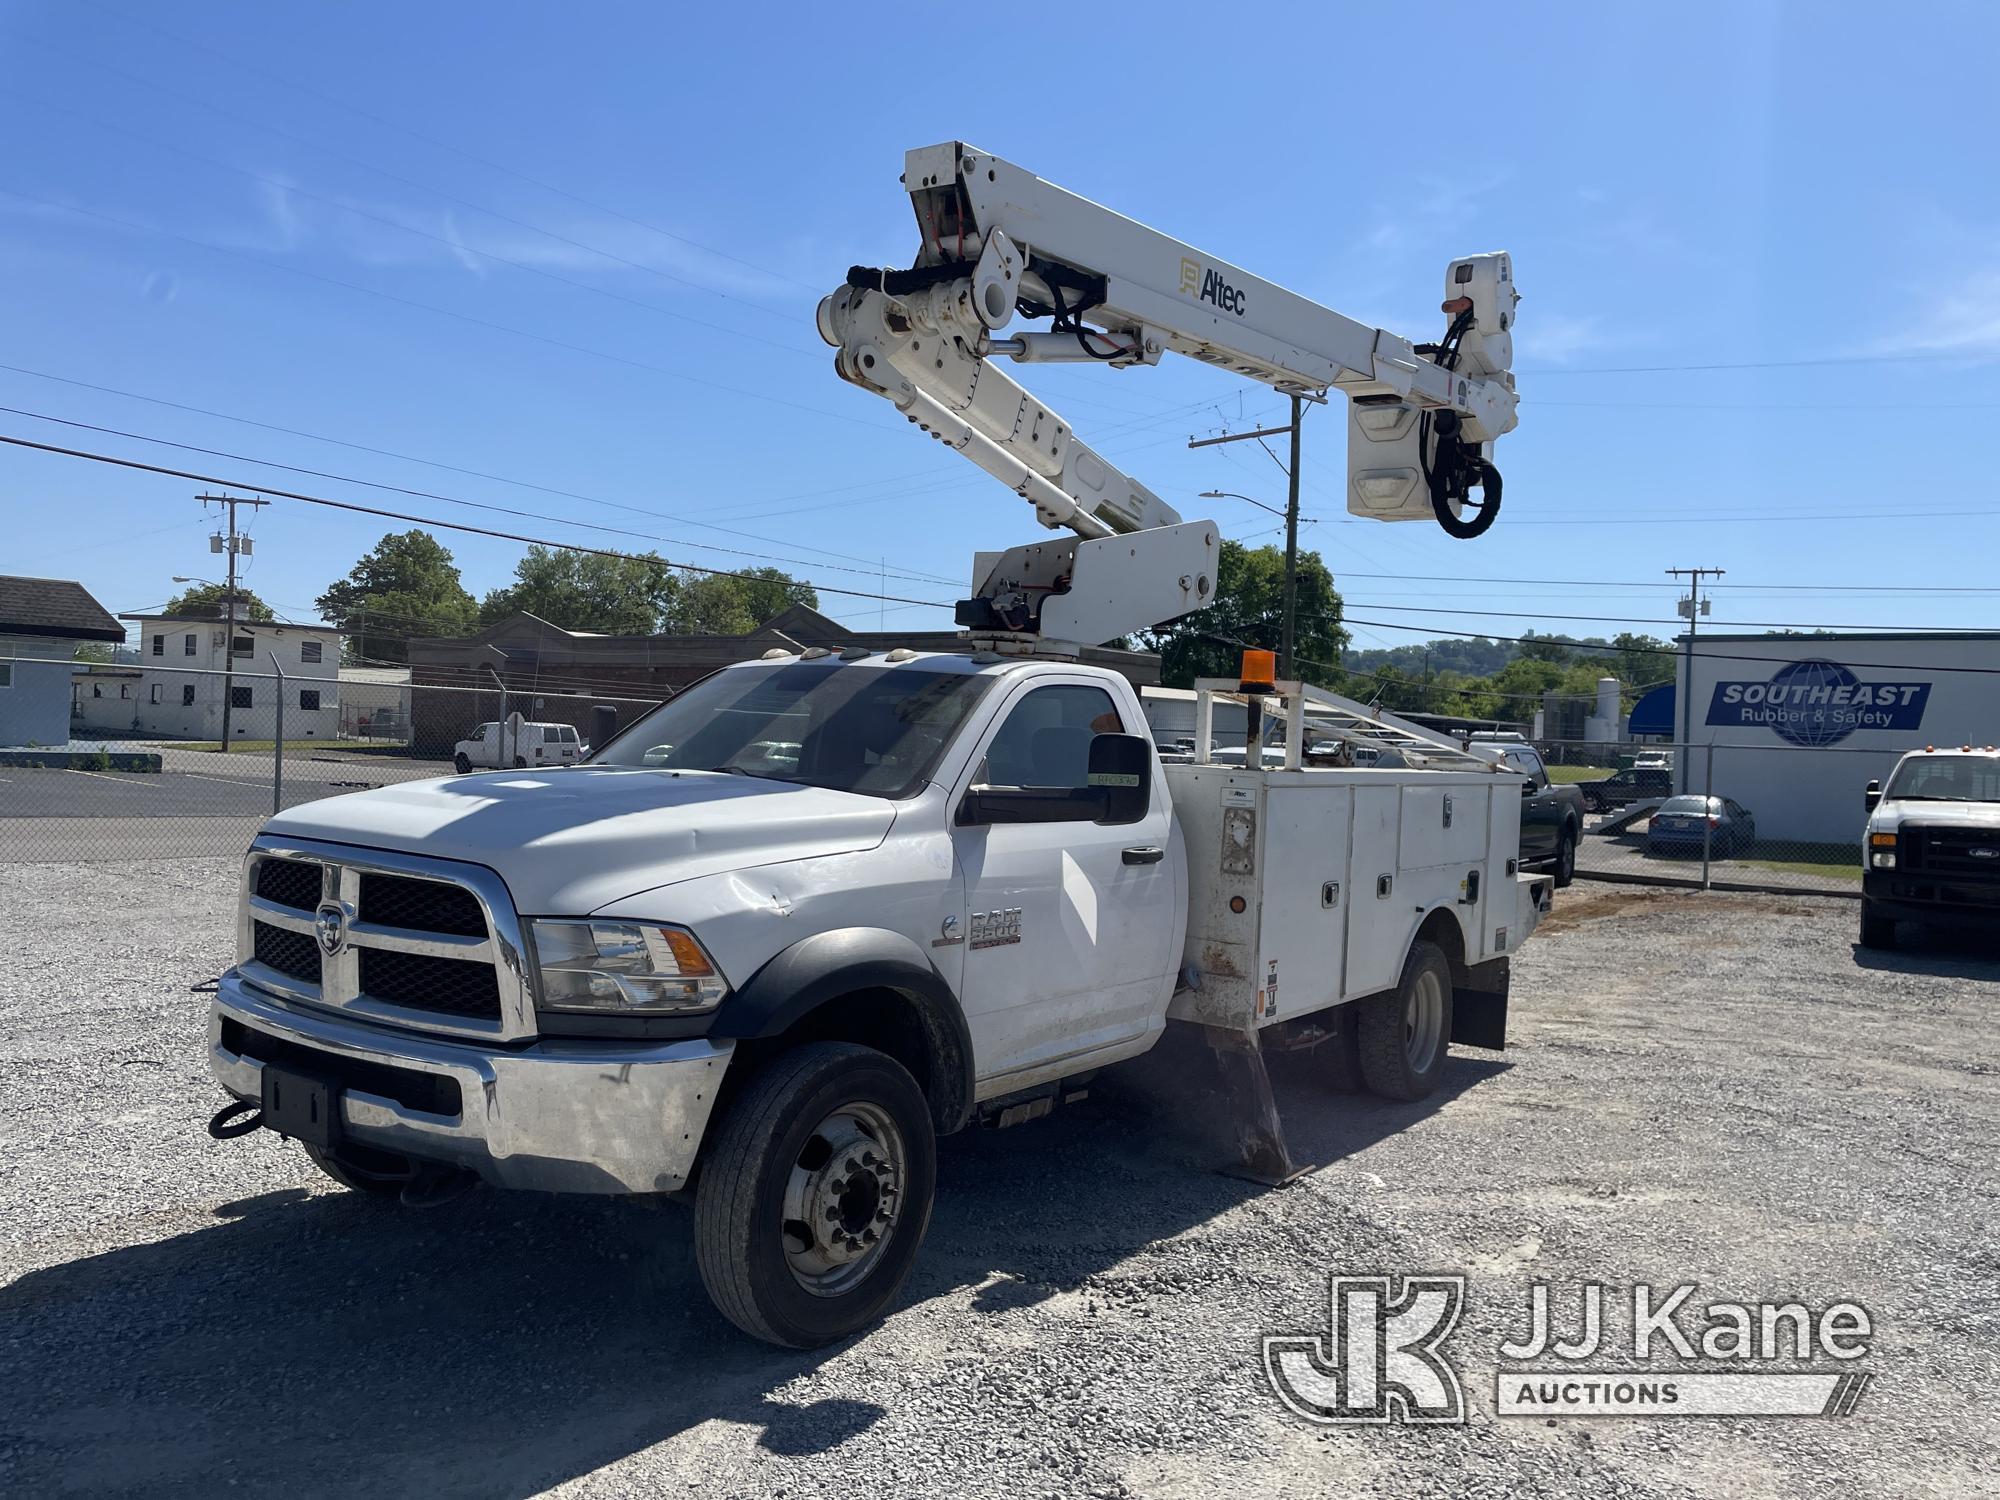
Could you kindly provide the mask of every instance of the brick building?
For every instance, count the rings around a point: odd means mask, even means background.
[[[492,674],[502,672],[508,691],[508,709],[532,721],[571,723],[588,739],[594,734],[594,706],[615,707],[622,724],[716,669],[778,649],[794,651],[812,647],[949,651],[964,646],[958,632],[868,632],[851,630],[808,606],[793,605],[744,635],[611,635],[568,630],[522,612],[465,638],[416,638],[410,642],[412,747],[422,754],[445,754],[478,723],[498,720],[501,699]],[[1158,659],[1152,655],[1093,649],[1085,659],[1120,670],[1140,685],[1158,683]]]

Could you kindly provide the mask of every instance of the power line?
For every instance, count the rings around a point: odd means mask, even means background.
[[[716,576],[745,577],[744,572],[638,556],[634,554],[576,543],[534,537],[285,490],[241,480],[185,471],[135,460],[0,434],[0,443],[158,475],[238,488],[312,505],[559,550],[602,556],[619,560],[653,562],[672,569]],[[818,591],[842,596],[947,609],[955,607],[946,601],[924,600],[825,585],[803,579]]]
[[[1566,637],[1547,635],[1535,637],[1536,642],[1563,646],[1577,650],[1621,654],[1670,656],[1678,658],[1682,653],[1678,647],[1617,646],[1601,641],[1581,641]],[[1473,640],[1492,641],[1495,637],[1489,632],[1474,632],[1438,626],[1366,620],[1342,615],[1341,624]],[[1869,668],[2000,676],[2000,667],[1953,666],[1940,663],[1872,662],[1862,664]],[[1770,667],[1783,665],[1786,658],[1704,650],[1700,654],[1702,660],[1744,661]],[[1770,637],[1772,646],[1811,643],[1811,637],[1774,636]]]
[[[1399,606],[1371,601],[1362,601],[1367,608],[1403,613],[1437,613],[1452,617],[1486,617],[1516,620],[1659,625],[1664,622],[1656,617],[1625,617],[1562,613],[1541,613],[1462,609],[1435,603],[1423,606]],[[1757,629],[1888,632],[1893,631],[1935,631],[1944,627],[1929,625],[1839,624],[1734,620],[1712,620],[1711,625]]]
[[[880,576],[881,568],[850,567],[832,563],[809,563],[799,559],[698,542],[470,500],[323,471],[54,416],[0,404],[0,411],[54,424],[290,472],[494,513],[544,521],[678,546],[731,553],[764,561]],[[903,581],[950,582],[933,576],[898,572],[891,575]]]
[[[0,362],[0,371],[4,371],[339,447],[546,494],[769,543],[773,538],[693,518],[608,500],[601,497],[524,480],[203,407]],[[779,497],[756,503],[774,503],[907,480],[936,478],[931,470]],[[801,546],[800,550],[861,562],[869,560],[826,549]]]
[[[1653,590],[1674,587],[1659,580],[1562,579],[1473,575],[1430,575],[1399,573],[1368,573],[1337,570],[1336,578],[1392,579],[1411,582],[1490,583],[1556,587],[1627,587]],[[1843,593],[1867,592],[2000,593],[2000,586],[1897,586],[1852,584],[1800,585],[1765,583],[1749,583],[1734,585],[1717,585],[1718,588]]]
[[[1612,367],[1544,367],[1519,370],[1515,374],[1543,376],[1702,372],[1851,366],[1890,363],[1973,362],[1992,357],[1978,351],[1911,351],[1913,352],[1826,356],[1792,359]]]

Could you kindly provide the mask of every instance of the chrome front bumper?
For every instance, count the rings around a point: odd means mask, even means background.
[[[458,1086],[459,1114],[430,1113],[350,1084],[342,1085],[342,1134],[360,1145],[432,1162],[467,1167],[498,1186],[560,1192],[624,1194],[676,1191],[687,1182],[734,1044],[695,1039],[665,1043],[551,1040],[509,1049],[393,1030],[265,995],[232,970],[220,982],[210,1015],[210,1070],[226,1091],[253,1104],[261,1098],[263,1062],[243,1052],[257,1050],[254,1037],[238,1052],[225,1044],[225,1022],[281,1044],[327,1055],[327,1071],[337,1078],[344,1063],[444,1077]]]

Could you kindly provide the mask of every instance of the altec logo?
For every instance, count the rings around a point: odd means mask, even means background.
[[[1931,686],[1929,682],[1864,682],[1848,667],[1829,660],[1811,659],[1785,664],[1766,682],[1726,681],[1716,683],[1705,722],[1712,726],[1766,726],[1787,742],[1811,749],[1833,745],[1857,730],[1914,730],[1920,727]]]
[[[1193,258],[1182,258],[1180,288],[1182,293],[1240,317],[1245,316],[1246,306],[1243,290],[1231,286],[1215,269],[1205,268]]]

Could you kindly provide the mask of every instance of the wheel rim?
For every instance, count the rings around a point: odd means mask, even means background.
[[[1560,840],[1558,855],[1558,872],[1566,879],[1572,874],[1575,855],[1575,841],[1566,836]]]
[[[787,1263],[799,1285],[816,1296],[838,1296],[867,1278],[881,1258],[899,1223],[908,1158],[902,1134],[886,1110],[872,1103],[857,1100],[830,1111],[808,1135],[792,1165],[785,1192],[781,1236]]]
[[[1435,972],[1428,970],[1418,976],[1406,1004],[1405,1019],[1406,1059],[1412,1072],[1420,1074],[1428,1071],[1436,1056],[1442,1032],[1444,1004],[1443,982]]]

